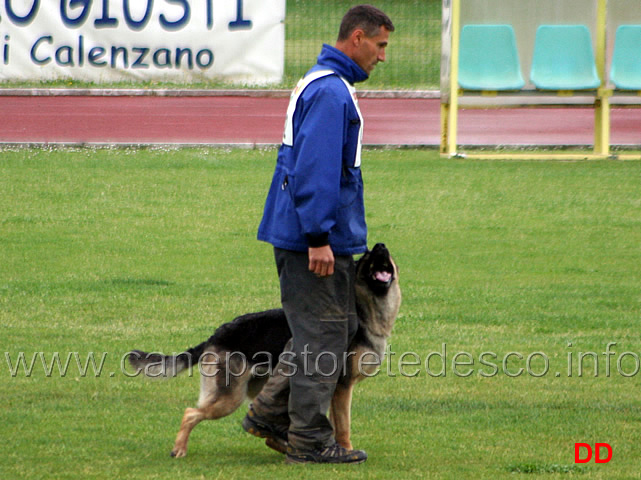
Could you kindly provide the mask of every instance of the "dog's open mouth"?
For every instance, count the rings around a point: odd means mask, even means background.
[[[388,284],[392,281],[392,277],[393,277],[392,273],[384,270],[380,270],[382,271],[375,271],[373,275],[373,279],[378,282]]]
[[[385,261],[381,262],[376,262],[370,266],[370,270],[371,280],[376,284],[382,288],[387,288],[391,285],[394,278],[394,274],[392,265]]]

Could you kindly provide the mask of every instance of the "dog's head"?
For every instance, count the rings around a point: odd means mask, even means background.
[[[356,265],[356,279],[357,285],[364,286],[376,296],[380,297],[388,294],[392,288],[398,286],[398,270],[388,250],[384,244],[378,242],[372,250],[368,250],[358,261]]]

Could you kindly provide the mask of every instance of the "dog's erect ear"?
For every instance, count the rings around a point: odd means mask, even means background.
[[[371,250],[367,247],[366,246],[366,251],[358,258],[357,262],[361,261],[364,258],[369,254],[371,253]]]
[[[370,252],[369,248],[356,260],[355,265],[355,270],[358,276],[359,273],[362,269],[362,267],[365,263],[367,258],[369,258]]]

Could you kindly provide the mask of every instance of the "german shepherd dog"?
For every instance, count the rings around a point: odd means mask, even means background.
[[[220,326],[208,340],[176,356],[171,356],[134,350],[129,353],[130,364],[148,377],[173,376],[193,366],[192,359],[200,364],[201,383],[198,408],[186,408],[171,456],[176,457],[186,456],[188,438],[193,428],[203,420],[213,420],[229,415],[241,406],[246,397],[254,399],[274,369],[271,360],[279,358],[291,336],[283,309],[276,309],[257,313],[246,314]],[[398,279],[398,270],[387,248],[379,243],[359,259],[356,265],[355,295],[359,325],[358,330],[348,350],[344,370],[339,378],[331,404],[330,417],[334,427],[336,441],[347,449],[352,449],[350,438],[350,413],[353,388],[362,379],[375,373],[382,360],[401,302],[401,294]]]

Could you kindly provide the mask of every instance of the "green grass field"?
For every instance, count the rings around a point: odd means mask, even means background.
[[[241,313],[278,306],[279,293],[270,247],[254,239],[275,158],[275,150],[162,149],[4,149],[0,154],[0,310],[2,365],[0,372],[0,439],[3,449],[0,471],[1,479],[228,479],[427,478],[442,479],[559,478],[612,479],[639,478],[641,311],[641,171],[639,162],[520,162],[445,160],[429,150],[366,151],[363,156],[370,243],[385,241],[400,266],[404,301],[391,343],[392,352],[379,375],[357,386],[353,409],[353,442],[371,457],[360,466],[291,466],[240,427],[245,408],[220,421],[202,423],[193,433],[187,458],[176,460],[168,457],[185,407],[196,405],[199,379],[187,376],[164,381],[129,377],[120,360],[131,348],[178,352],[207,338],[216,326]],[[614,455],[609,463],[574,464],[574,443],[610,443]],[[66,374],[50,364],[57,351],[62,369],[70,358]],[[445,374],[440,356],[446,348]]]

